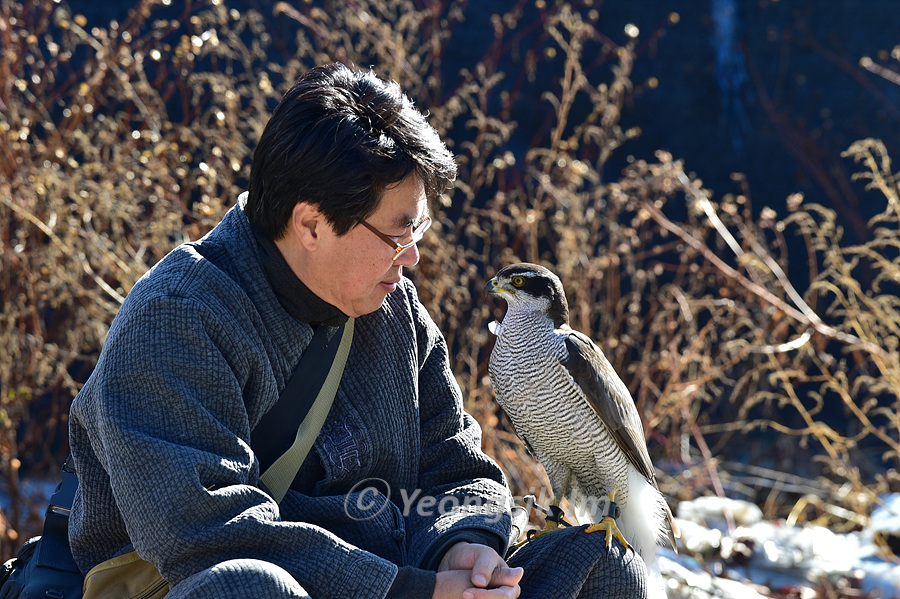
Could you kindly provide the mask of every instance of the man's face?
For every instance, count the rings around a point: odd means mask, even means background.
[[[322,232],[321,247],[317,257],[316,293],[323,299],[339,308],[346,315],[354,317],[373,312],[379,309],[387,295],[395,290],[401,277],[403,267],[417,265],[420,255],[416,245],[407,248],[393,261],[394,249],[382,239],[364,226],[356,225],[343,236],[336,236],[330,226],[326,224]],[[423,184],[419,178],[413,175],[385,191],[378,208],[365,222],[388,236],[408,236],[411,227],[419,224],[427,214],[427,202]]]

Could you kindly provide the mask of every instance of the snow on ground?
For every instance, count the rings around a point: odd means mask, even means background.
[[[711,497],[700,498],[679,504],[676,521],[681,529],[678,554],[663,550],[660,561],[662,572],[669,584],[669,599],[703,599],[710,598],[757,599],[764,597],[811,599],[818,597],[858,597],[888,599],[900,599],[900,560],[878,546],[891,539],[900,542],[900,494],[882,497],[883,504],[871,513],[869,526],[859,532],[839,535],[824,527],[812,525],[796,526],[763,521],[760,509],[749,502]]]

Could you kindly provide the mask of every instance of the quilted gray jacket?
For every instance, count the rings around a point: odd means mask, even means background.
[[[79,566],[86,571],[130,543],[173,584],[220,561],[239,558],[265,559],[286,569],[314,598],[385,597],[401,566],[433,568],[449,537],[490,536],[502,552],[509,528],[509,516],[484,510],[472,498],[485,498],[508,507],[510,496],[499,468],[480,449],[480,428],[462,408],[460,391],[450,369],[445,341],[418,299],[413,285],[406,279],[377,312],[356,319],[353,344],[334,405],[293,489],[279,505],[258,488],[259,465],[249,445],[251,430],[277,399],[312,336],[312,326],[289,315],[277,298],[260,260],[259,250],[240,201],[203,240],[178,246],[133,287],[112,325],[94,372],[72,405],[69,438],[81,481],[70,521],[71,546]],[[361,492],[367,486],[390,492],[390,500]]]

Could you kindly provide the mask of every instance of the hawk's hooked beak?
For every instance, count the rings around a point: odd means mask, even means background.
[[[484,294],[499,295],[504,292],[510,292],[512,291],[498,285],[498,280],[496,276],[489,281],[488,281],[484,288]],[[489,322],[488,327],[489,331],[493,334],[499,336],[501,324],[497,320]]]
[[[484,291],[485,294],[489,294],[498,295],[504,292],[510,293],[514,292],[511,290],[497,285],[497,277],[493,277],[485,286]]]

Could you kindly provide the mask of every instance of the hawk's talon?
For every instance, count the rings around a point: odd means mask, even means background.
[[[586,533],[586,529],[592,525],[590,524],[586,524],[578,527],[576,531],[573,536],[573,539],[582,533]]]
[[[557,505],[552,505],[548,508],[544,508],[536,504],[533,504],[545,514],[545,524],[544,528],[540,530],[536,529],[531,529],[527,531],[525,540],[515,545],[516,549],[522,545],[559,528],[562,526],[571,526],[567,521],[563,519],[564,511]]]
[[[559,527],[559,524],[555,521],[548,518],[544,528],[541,530],[535,529],[531,529],[527,531],[525,540],[515,546],[517,547],[523,544],[534,540],[537,538],[555,530]]]
[[[598,523],[587,526],[584,530],[585,534],[589,534],[600,531],[606,531],[606,545],[608,554],[611,547],[613,538],[618,539],[625,550],[630,548],[628,543],[618,528],[614,519],[610,516],[606,516]]]

